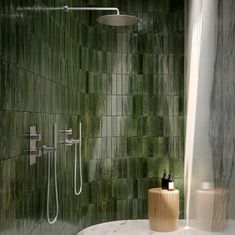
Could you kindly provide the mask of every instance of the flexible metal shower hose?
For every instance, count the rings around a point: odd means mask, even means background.
[[[79,171],[80,175],[80,187],[78,192],[77,189],[77,144],[75,144],[75,157],[74,172],[74,189],[75,195],[80,195],[82,191],[82,170],[81,155],[81,141],[79,144],[79,169],[80,173]]]
[[[49,150],[48,155],[48,176],[47,193],[47,220],[49,224],[51,224],[55,223],[58,217],[59,211],[58,193],[57,176],[57,169],[56,165],[57,159],[57,151],[53,152],[54,154],[54,184],[55,188],[56,206],[56,214],[54,218],[52,219],[50,219],[49,211],[50,201],[50,157],[51,152]]]

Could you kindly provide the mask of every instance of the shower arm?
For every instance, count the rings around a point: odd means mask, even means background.
[[[118,8],[110,7],[71,7],[65,6],[62,8],[66,11],[84,11],[82,10],[89,11],[93,11],[91,10],[96,11],[116,11],[117,15],[120,15],[120,12]]]
[[[65,6],[61,7],[18,7],[17,9],[21,11],[50,11],[63,10],[67,12],[70,11],[116,11],[116,14],[119,15],[120,15],[120,12],[118,8],[114,7],[72,7]]]

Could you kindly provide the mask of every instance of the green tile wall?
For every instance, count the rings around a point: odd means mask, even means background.
[[[183,169],[184,129],[184,93],[183,56],[184,11],[183,0],[174,0],[70,1],[55,0],[51,1],[0,0],[0,181],[0,235],[12,234],[73,234],[90,225],[111,220],[147,218],[147,189],[160,186],[160,180],[164,168],[170,169],[175,177],[176,187],[180,189],[181,219],[183,215]],[[58,161],[58,175],[60,211],[58,221],[53,225],[49,225],[46,220],[47,156],[39,158],[37,164],[29,167],[29,159],[23,152],[28,146],[22,135],[27,132],[29,125],[36,124],[42,138],[41,144],[52,144],[52,124],[56,121],[61,129],[66,124],[74,130],[73,137],[77,137],[78,121],[83,123],[83,192],[80,197],[73,196],[73,149],[59,146]],[[120,29],[98,25],[95,18],[102,13],[74,12],[29,12],[22,15],[16,10],[17,6],[46,6],[72,5],[79,6],[118,6],[122,12],[138,16],[142,19],[137,25]]]

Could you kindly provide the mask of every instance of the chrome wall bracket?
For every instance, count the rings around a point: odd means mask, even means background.
[[[41,140],[41,134],[39,134],[38,135],[36,126],[30,126],[29,129],[29,133],[25,134],[24,135],[25,138],[29,140],[29,149],[25,150],[25,154],[26,153],[29,155],[30,159],[30,165],[36,164],[36,158],[42,154],[41,149],[38,149],[37,146],[37,142]]]

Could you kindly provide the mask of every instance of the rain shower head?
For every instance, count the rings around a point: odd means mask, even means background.
[[[97,21],[98,23],[110,26],[127,26],[132,25],[138,22],[139,20],[139,18],[134,16],[126,15],[114,14],[112,15],[104,15],[97,18]]]
[[[23,11],[48,11],[63,10],[67,12],[70,11],[116,11],[116,14],[104,15],[97,18],[97,22],[101,24],[112,26],[128,26],[137,23],[139,20],[139,18],[134,16],[128,15],[124,15],[120,14],[119,9],[114,7],[72,7],[64,6],[62,7],[26,7],[20,8],[22,7],[17,8],[18,10]]]

